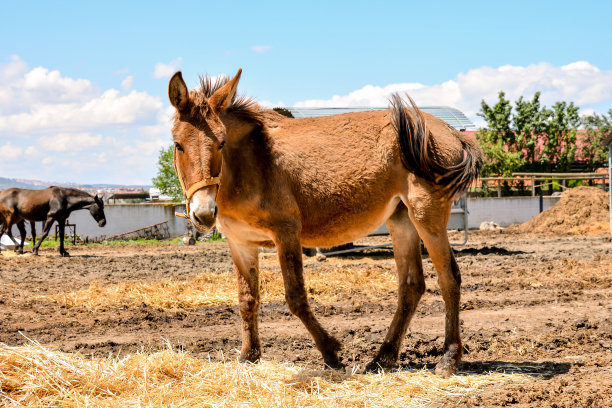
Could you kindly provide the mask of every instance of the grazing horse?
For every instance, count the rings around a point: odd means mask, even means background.
[[[25,226],[25,219],[31,222],[34,255],[38,255],[38,250],[42,242],[47,236],[54,221],[58,221],[60,240],[59,253],[63,256],[70,256],[64,248],[64,242],[65,222],[72,211],[83,209],[89,209],[90,213],[101,228],[106,224],[103,201],[97,195],[93,196],[86,192],[71,188],[65,188],[52,186],[45,189],[37,190],[10,188],[0,192],[0,217],[4,219],[4,224],[0,226],[0,237],[6,231],[9,236],[16,246],[15,251],[22,254],[26,231]],[[45,221],[42,238],[36,243],[35,221]],[[12,235],[11,227],[16,223],[21,234],[21,243],[19,246]]]
[[[341,345],[317,320],[309,305],[303,277],[302,247],[328,247],[350,242],[371,232],[385,221],[391,234],[399,279],[398,304],[388,332],[377,355],[365,368],[370,371],[395,367],[407,327],[425,287],[419,241],[424,242],[436,269],[446,311],[444,354],[435,371],[444,377],[454,373],[462,355],[459,324],[460,272],[449,243],[446,229],[454,197],[466,189],[478,175],[482,163],[481,152],[475,141],[433,116],[420,111],[410,98],[411,108],[396,94],[392,96],[390,110],[353,113],[317,118],[291,119],[261,108],[251,99],[235,94],[241,73],[241,69],[233,79],[221,78],[214,82],[208,77],[201,78],[200,89],[189,91],[179,70],[169,81],[169,100],[176,110],[172,130],[175,149],[175,167],[186,196],[186,216],[200,232],[216,226],[227,236],[237,278],[242,330],[241,361],[257,361],[262,354],[258,330],[258,310],[260,302],[258,248],[276,247],[285,289],[285,298],[290,311],[302,321],[311,335],[327,366],[334,368],[343,366],[338,355]]]

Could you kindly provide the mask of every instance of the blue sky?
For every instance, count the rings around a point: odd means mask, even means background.
[[[475,121],[481,99],[494,103],[498,90],[505,90],[511,100],[542,90],[542,101],[549,106],[558,100],[574,101],[584,113],[605,112],[612,107],[612,57],[610,53],[612,1],[422,2],[311,1],[307,2],[269,1],[180,2],[180,6],[158,1],[45,2],[3,1],[0,5],[3,20],[0,29],[0,177],[40,179],[60,182],[148,184],[155,173],[158,149],[170,142],[167,84],[170,75],[180,68],[190,88],[197,84],[198,75],[234,74],[238,68],[244,69],[239,90],[268,106],[384,106],[389,92],[407,90],[419,105],[449,105],[460,109]]]

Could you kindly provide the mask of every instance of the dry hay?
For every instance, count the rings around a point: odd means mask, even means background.
[[[89,288],[80,291],[43,296],[38,298],[50,300],[67,307],[84,306],[92,310],[110,306],[136,306],[143,303],[157,308],[168,309],[182,308],[186,309],[212,305],[237,304],[238,299],[235,275],[228,273],[218,273],[216,274],[202,274],[190,280],[179,281],[169,280],[153,283],[140,282],[132,283],[124,283],[103,287],[96,282],[92,283]],[[398,288],[396,274],[373,264],[370,268],[325,266],[313,271],[304,271],[309,297],[314,300],[328,302],[344,299],[348,296],[358,294],[373,299],[377,299]],[[284,302],[284,287],[280,273],[262,270],[260,274],[261,302]]]
[[[552,207],[517,227],[513,228],[516,232],[533,233],[544,233],[578,235],[596,235],[610,231],[610,221],[609,194],[600,189],[593,187],[576,187],[565,191],[558,202]]]
[[[449,399],[457,402],[477,392],[487,385],[527,381],[528,377],[523,374],[490,373],[475,375],[457,375],[446,379],[434,375],[427,371],[398,371],[376,374],[360,374],[327,370],[317,370],[302,366],[264,361],[258,364],[242,364],[235,362],[211,362],[197,359],[184,352],[169,349],[155,353],[140,353],[122,358],[86,358],[79,354],[69,354],[52,351],[35,342],[17,348],[0,344],[0,406],[88,407],[285,407],[412,407],[429,406],[432,402]]]
[[[37,294],[36,299],[54,302],[64,307],[84,307],[91,310],[110,307],[135,307],[143,304],[164,310],[189,309],[214,305],[237,305],[238,297],[234,273],[199,274],[191,280],[175,280],[169,279],[159,282],[146,282],[122,283],[103,286],[94,281],[87,289],[72,292],[41,296]],[[345,300],[351,296],[365,297],[375,302],[389,297],[395,301],[397,286],[397,278],[394,270],[383,265],[366,265],[330,265],[320,266],[316,270],[306,269],[304,273],[306,286],[311,300],[323,303],[331,303]],[[579,289],[587,289],[611,287],[612,281],[607,272],[612,270],[612,258],[601,255],[593,260],[579,260],[566,258],[534,264],[526,264],[511,276],[504,278],[506,283],[528,289],[539,288],[551,288],[563,285]],[[260,273],[260,284],[261,302],[284,302],[284,288],[281,274],[263,269]]]

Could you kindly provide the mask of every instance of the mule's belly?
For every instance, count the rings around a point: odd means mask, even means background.
[[[348,243],[365,236],[373,232],[389,218],[395,210],[400,202],[400,195],[392,197],[386,201],[371,204],[371,206],[365,205],[358,209],[340,214],[336,214],[332,211],[327,217],[323,216],[316,218],[316,222],[311,222],[308,220],[303,220],[301,238],[302,245],[308,247],[329,247]]]
[[[302,245],[308,247],[329,247],[344,244],[365,236],[374,231],[390,217],[400,202],[400,196],[396,195],[369,205],[364,205],[355,210],[346,212],[324,211],[324,205],[317,217],[307,217],[302,220],[300,239]],[[275,229],[252,224],[244,219],[238,218],[219,216],[217,220],[217,227],[230,239],[238,244],[255,245],[266,247],[273,246],[277,238]]]

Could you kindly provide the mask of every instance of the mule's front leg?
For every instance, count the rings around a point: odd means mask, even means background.
[[[338,353],[341,347],[340,343],[325,330],[316,319],[308,303],[303,276],[302,253],[299,239],[294,239],[287,242],[285,241],[277,242],[278,254],[283,276],[285,291],[285,297],[290,311],[302,321],[313,338],[318,349],[322,354],[325,364],[332,368],[341,368],[343,366],[338,357]]]
[[[242,320],[242,345],[241,354],[239,359],[242,363],[246,361],[255,362],[259,360],[261,356],[261,345],[258,332],[258,311],[260,299],[258,273],[258,247],[254,246],[248,246],[238,245],[229,240],[229,244],[234,264],[234,268],[237,279],[240,312]]]
[[[44,240],[45,240],[49,233],[52,225],[54,221],[54,219],[50,217],[48,217],[45,222],[43,231],[42,235],[40,239],[33,248],[33,253],[34,255],[38,255],[38,251],[40,246]]]

